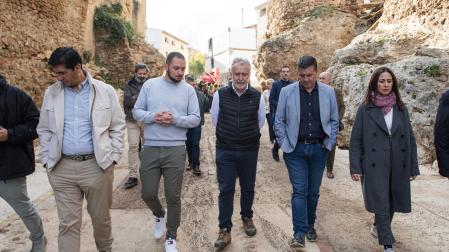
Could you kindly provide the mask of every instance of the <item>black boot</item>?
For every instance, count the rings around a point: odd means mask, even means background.
[[[138,185],[138,179],[136,178],[131,177],[127,179],[129,180],[124,184],[124,188],[126,189],[130,189]]]
[[[201,171],[199,167],[199,165],[197,165],[193,167],[193,174],[197,176],[201,176]]]

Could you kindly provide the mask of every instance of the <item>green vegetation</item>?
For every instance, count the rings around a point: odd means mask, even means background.
[[[306,12],[305,17],[317,17],[322,15],[326,15],[335,11],[336,11],[336,8],[332,6],[318,6]]]
[[[432,64],[426,68],[424,72],[430,77],[438,77],[442,75],[440,66],[437,64]]]
[[[196,78],[198,78],[202,74],[204,73],[205,65],[205,58],[203,54],[201,53],[197,53],[195,54],[190,56],[189,59],[189,73],[191,74]]]
[[[102,30],[109,32],[109,37],[105,40],[109,45],[114,46],[125,41],[126,40],[131,41],[135,38],[135,33],[130,23],[124,20],[121,16],[123,9],[122,5],[119,3],[109,5],[103,5],[95,9],[94,20],[94,27],[95,31]]]

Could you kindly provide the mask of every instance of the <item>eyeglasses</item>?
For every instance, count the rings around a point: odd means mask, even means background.
[[[50,74],[51,76],[56,78],[57,77],[63,76],[68,73],[68,71],[71,69],[67,69],[67,70],[56,72],[51,72]]]

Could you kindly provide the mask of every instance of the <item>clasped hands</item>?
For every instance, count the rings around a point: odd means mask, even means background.
[[[159,124],[164,126],[168,126],[172,125],[174,120],[173,116],[171,112],[167,112],[163,111],[165,112],[159,112],[155,114],[155,122]]]

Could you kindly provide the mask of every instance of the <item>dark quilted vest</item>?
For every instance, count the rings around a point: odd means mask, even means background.
[[[217,147],[230,150],[253,150],[259,148],[260,133],[258,119],[258,113],[261,93],[255,89],[251,87],[242,95],[239,97],[235,92],[231,86],[227,86],[218,90],[219,94],[219,112],[216,130],[217,143]]]

